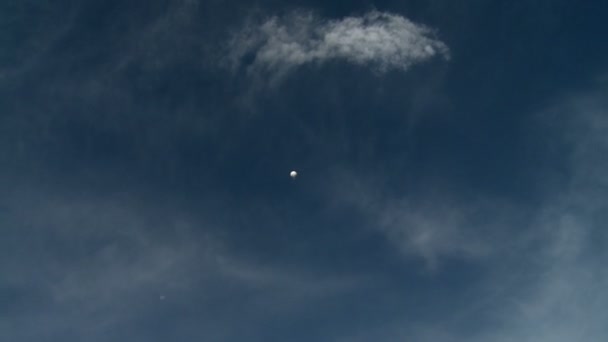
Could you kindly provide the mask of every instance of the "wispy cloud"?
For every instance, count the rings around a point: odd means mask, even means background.
[[[397,249],[406,257],[420,259],[428,270],[437,270],[443,259],[455,258],[469,260],[479,260],[484,257],[495,256],[506,251],[516,238],[505,239],[506,235],[518,230],[515,225],[525,217],[526,212],[512,203],[496,198],[464,198],[448,192],[431,191],[427,194],[396,194],[388,191],[382,182],[371,181],[367,178],[338,171],[337,187],[330,190],[330,196],[338,206],[345,206],[358,212],[363,218],[364,226],[385,236],[387,243]]]
[[[321,274],[299,268],[252,261],[242,253],[236,254],[226,242],[216,237],[203,217],[164,207],[157,216],[155,204],[119,196],[73,196],[26,190],[21,186],[19,193],[8,201],[0,195],[0,202],[7,202],[1,221],[5,238],[0,243],[0,267],[3,271],[0,280],[0,289],[15,289],[17,295],[23,293],[27,300],[17,296],[0,315],[14,312],[0,321],[1,330],[15,341],[39,339],[43,336],[111,336],[118,327],[126,327],[129,334],[140,337],[149,333],[132,328],[141,317],[148,319],[171,314],[176,308],[195,307],[200,311],[200,320],[215,314],[214,325],[198,322],[188,336],[213,340],[210,335],[231,336],[233,320],[251,323],[260,320],[271,320],[281,313],[298,312],[311,301],[316,303],[327,297],[334,297],[359,288],[363,279],[359,277]],[[230,300],[218,308],[216,302],[234,296],[241,296],[238,306],[246,303],[247,309],[236,313]],[[168,330],[179,324],[171,320]]]
[[[608,240],[605,227],[608,198],[607,185],[608,165],[604,159],[608,149],[608,124],[604,86],[599,91],[577,94],[557,103],[540,115],[546,127],[554,128],[571,151],[565,155],[569,162],[569,181],[555,198],[549,199],[540,213],[534,227],[544,247],[538,255],[541,264],[537,279],[530,291],[521,293],[513,312],[507,314],[512,322],[512,331],[503,332],[506,337],[498,340],[550,341],[605,340],[608,333],[605,323],[608,318],[605,308],[608,303],[608,296],[605,290],[608,285],[608,274],[604,265],[608,257],[605,251]]]
[[[422,62],[436,56],[449,58],[449,51],[447,45],[435,38],[434,31],[427,27],[413,22],[399,15],[383,12],[373,11],[359,17],[348,17],[337,20],[320,18],[311,13],[296,12],[286,16],[274,16],[258,24],[250,24],[235,34],[229,45],[229,59],[233,67],[237,68],[247,64],[246,59],[253,58],[248,67],[250,71],[262,71],[267,72],[278,78],[295,68],[304,64],[315,63],[319,64],[334,60],[342,60],[359,65],[367,65],[378,71],[383,72],[393,69],[405,70],[414,64]]]
[[[519,230],[506,219],[518,210],[504,210],[504,206],[471,205],[466,203],[446,205],[446,201],[436,197],[426,205],[414,205],[407,201],[391,205],[393,198],[368,188],[358,192],[355,186],[350,199],[357,199],[357,208],[370,218],[370,225],[385,233],[391,244],[427,259],[430,252],[436,261],[459,253],[487,257],[502,249],[499,258],[491,258],[480,281],[467,284],[472,292],[470,299],[457,305],[438,304],[433,320],[411,323],[412,317],[405,315],[374,329],[369,327],[344,339],[350,341],[397,340],[412,338],[422,341],[542,341],[602,341],[608,336],[606,304],[607,300],[608,274],[606,268],[608,237],[605,227],[608,198],[606,176],[608,169],[604,156],[608,150],[608,119],[603,92],[590,92],[559,101],[536,118],[534,123],[540,131],[551,137],[549,150],[559,151],[558,158],[568,164],[568,181],[552,184],[551,195],[547,196],[540,207],[532,211],[530,216],[518,221],[523,225]],[[476,220],[476,216],[482,212],[503,214],[497,217],[486,214],[487,220]],[[470,246],[482,246],[482,254],[470,253]],[[428,239],[416,240],[420,233]],[[387,214],[395,219],[383,221]]]

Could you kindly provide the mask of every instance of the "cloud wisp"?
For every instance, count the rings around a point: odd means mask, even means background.
[[[558,146],[562,157],[568,164],[568,181],[552,185],[551,195],[546,197],[541,206],[523,217],[516,217],[521,208],[489,199],[481,205],[475,202],[458,204],[437,195],[427,202],[405,196],[399,200],[373,188],[350,186],[349,202],[369,220],[369,225],[386,236],[388,242],[409,256],[419,256],[427,265],[440,264],[444,259],[465,257],[483,267],[484,277],[467,285],[475,296],[459,305],[446,305],[445,310],[438,310],[433,321],[423,321],[419,325],[411,324],[411,317],[407,315],[378,327],[365,329],[345,337],[344,341],[399,340],[407,339],[445,342],[465,340],[472,341],[604,341],[608,333],[606,326],[608,298],[605,290],[608,285],[608,273],[603,265],[607,259],[606,248],[608,241],[605,226],[608,211],[606,190],[608,167],[603,158],[608,148],[606,102],[599,91],[561,100],[540,114],[536,123],[544,133],[555,136],[550,143]],[[339,197],[346,197],[344,190]]]
[[[366,279],[353,275],[330,275],[300,268],[249,260],[248,255],[234,251],[226,241],[216,237],[205,218],[164,207],[161,215],[154,215],[160,209],[154,203],[118,196],[73,196],[36,191],[32,193],[22,187],[10,202],[0,195],[0,203],[7,203],[0,219],[6,239],[0,241],[0,289],[15,296],[8,303],[8,309],[0,310],[0,330],[14,341],[39,340],[43,336],[73,336],[78,339],[93,335],[91,341],[121,340],[125,335],[137,339],[147,335],[150,329],[137,330],[137,321],[164,318],[165,325],[160,330],[178,335],[184,340],[202,339],[212,341],[241,340],[231,328],[233,320],[256,327],[259,321],[272,322],[289,313],[296,314],[312,303],[322,302],[326,298],[339,298],[366,285]],[[196,320],[184,324],[173,318],[182,310],[196,310]],[[207,324],[212,312],[215,317],[214,324]],[[242,298],[231,305],[231,297]],[[8,317],[9,310],[18,310]],[[175,330],[177,325],[185,332]]]
[[[373,11],[359,17],[348,17],[337,20],[330,20],[317,17],[313,14],[296,12],[286,16],[275,16],[255,25],[249,24],[235,34],[229,44],[228,59],[234,69],[245,66],[247,60],[251,61],[247,67],[249,72],[268,72],[275,78],[280,78],[296,67],[313,63],[320,64],[335,60],[342,60],[353,64],[369,66],[382,73],[392,69],[406,70],[411,66],[437,56],[449,59],[449,50],[446,44],[435,38],[433,29],[413,22],[399,15],[383,12]]]
[[[459,259],[473,261],[480,261],[492,258],[504,253],[517,243],[516,239],[505,239],[508,232],[513,232],[513,228],[525,220],[527,212],[520,207],[499,198],[464,198],[445,191],[431,191],[427,194],[395,194],[387,190],[387,186],[371,177],[354,175],[350,173],[338,172],[336,187],[331,189],[329,195],[338,207],[345,207],[355,211],[362,217],[365,227],[384,236],[388,244],[408,258],[419,259],[428,271],[440,271],[443,260],[450,259]],[[521,239],[528,238],[522,235]]]

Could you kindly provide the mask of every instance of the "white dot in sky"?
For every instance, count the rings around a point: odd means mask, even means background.
[[[290,172],[290,177],[293,179],[295,179],[297,176],[298,175],[296,171],[295,170]]]

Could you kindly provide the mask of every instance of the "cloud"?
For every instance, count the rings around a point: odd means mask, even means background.
[[[570,152],[565,155],[569,162],[569,180],[555,198],[549,199],[539,215],[534,227],[543,247],[537,255],[539,268],[534,286],[526,292],[520,293],[512,312],[508,313],[512,331],[503,332],[507,337],[498,340],[550,341],[605,340],[608,334],[605,323],[608,318],[605,308],[608,303],[608,296],[605,290],[608,285],[608,274],[604,265],[607,256],[605,248],[608,243],[608,235],[605,230],[605,223],[608,218],[608,195],[606,191],[608,184],[608,166],[604,157],[608,151],[608,135],[607,102],[604,95],[606,89],[602,86],[602,90],[572,95],[543,112],[540,116],[546,127],[552,128],[559,134]]]
[[[372,11],[360,17],[348,17],[337,20],[331,20],[320,18],[310,13],[296,12],[286,16],[274,16],[257,25],[251,23],[235,34],[229,45],[229,59],[233,68],[246,65],[246,58],[254,58],[247,67],[253,72],[267,72],[278,78],[299,66],[312,63],[320,64],[334,60],[343,60],[353,64],[369,66],[382,73],[391,69],[406,70],[411,66],[436,56],[449,57],[448,46],[434,37],[434,31],[422,25],[414,23],[399,15],[384,12]]]
[[[604,157],[608,151],[608,119],[604,91],[577,94],[558,101],[531,121],[544,136],[538,138],[549,143],[548,151],[555,151],[559,154],[554,156],[567,164],[568,176],[565,181],[551,184],[552,188],[540,206],[521,222],[522,230],[504,220],[515,212],[503,207],[451,202],[440,196],[424,205],[411,205],[417,201],[407,201],[390,205],[394,198],[376,190],[352,191],[351,199],[358,198],[356,207],[368,218],[371,226],[379,228],[393,245],[423,256],[430,252],[439,260],[470,250],[467,246],[483,246],[486,253],[477,255],[483,260],[499,249],[505,250],[486,264],[481,278],[466,285],[471,294],[459,293],[460,297],[469,298],[457,304],[438,303],[431,319],[413,319],[407,314],[376,326],[350,332],[343,341],[404,340],[447,342],[456,341],[525,341],[529,342],[604,341],[608,335],[606,307],[608,303],[608,272],[606,268],[608,237],[605,227],[608,218],[607,165]],[[503,213],[483,224],[473,218],[480,212]],[[416,233],[430,237],[416,249]],[[495,234],[502,230],[506,233],[489,239],[483,237],[489,233]],[[388,214],[394,218],[387,224],[381,220]],[[500,223],[493,227],[494,220]]]
[[[139,340],[155,329],[138,329],[139,320],[152,321],[162,318],[167,332],[181,326],[186,332],[175,331],[173,336],[182,336],[186,339],[226,340],[236,334],[231,327],[235,320],[254,327],[266,325],[256,323],[275,320],[287,313],[296,313],[314,303],[322,302],[324,298],[334,298],[358,289],[364,280],[357,276],[319,273],[297,267],[258,262],[245,253],[236,253],[227,242],[214,235],[212,227],[199,215],[144,200],[119,195],[67,194],[63,191],[48,192],[21,186],[13,195],[0,195],[0,203],[6,202],[1,220],[4,238],[0,243],[0,291],[13,291],[0,320],[0,327],[6,335],[16,341],[36,340],[44,336],[70,336],[76,339],[91,335],[91,341],[105,341],[132,337]],[[195,310],[193,322],[179,322],[180,310]]]
[[[454,258],[478,262],[495,262],[497,258],[517,258],[520,252],[527,253],[532,244],[542,244],[556,253],[566,253],[567,249],[579,248],[583,250],[590,242],[584,237],[598,228],[601,211],[607,211],[608,167],[605,156],[608,152],[608,121],[605,114],[606,101],[596,92],[571,96],[533,116],[529,123],[549,138],[539,137],[536,143],[542,145],[551,156],[546,157],[554,165],[567,165],[568,175],[557,182],[553,177],[538,176],[539,183],[548,178],[552,180],[538,186],[547,190],[546,199],[538,207],[518,204],[507,199],[493,198],[481,195],[465,196],[461,194],[434,188],[423,193],[394,192],[382,176],[362,175],[339,169],[332,182],[335,186],[328,191],[328,195],[338,207],[348,207],[362,217],[363,226],[384,236],[389,245],[401,252],[404,256],[418,258],[431,270],[439,266],[443,260]],[[534,255],[535,258],[548,256]],[[537,170],[546,171],[540,166]]]
[[[369,178],[338,171],[336,187],[329,191],[329,195],[338,207],[345,207],[355,211],[362,217],[363,226],[384,236],[388,244],[399,251],[404,257],[420,259],[428,270],[437,271],[443,260],[455,258],[465,260],[480,260],[507,252],[519,237],[506,236],[520,230],[515,226],[524,219],[527,213],[524,209],[499,198],[468,198],[444,191],[436,190],[423,194],[395,193],[388,190],[381,181],[374,181]]]

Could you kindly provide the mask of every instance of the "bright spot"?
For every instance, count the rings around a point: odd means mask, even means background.
[[[297,173],[295,170],[290,172],[290,176],[293,180],[294,179],[297,177]]]
[[[160,300],[164,300],[165,298],[165,296],[164,295],[160,295],[159,298]]]

